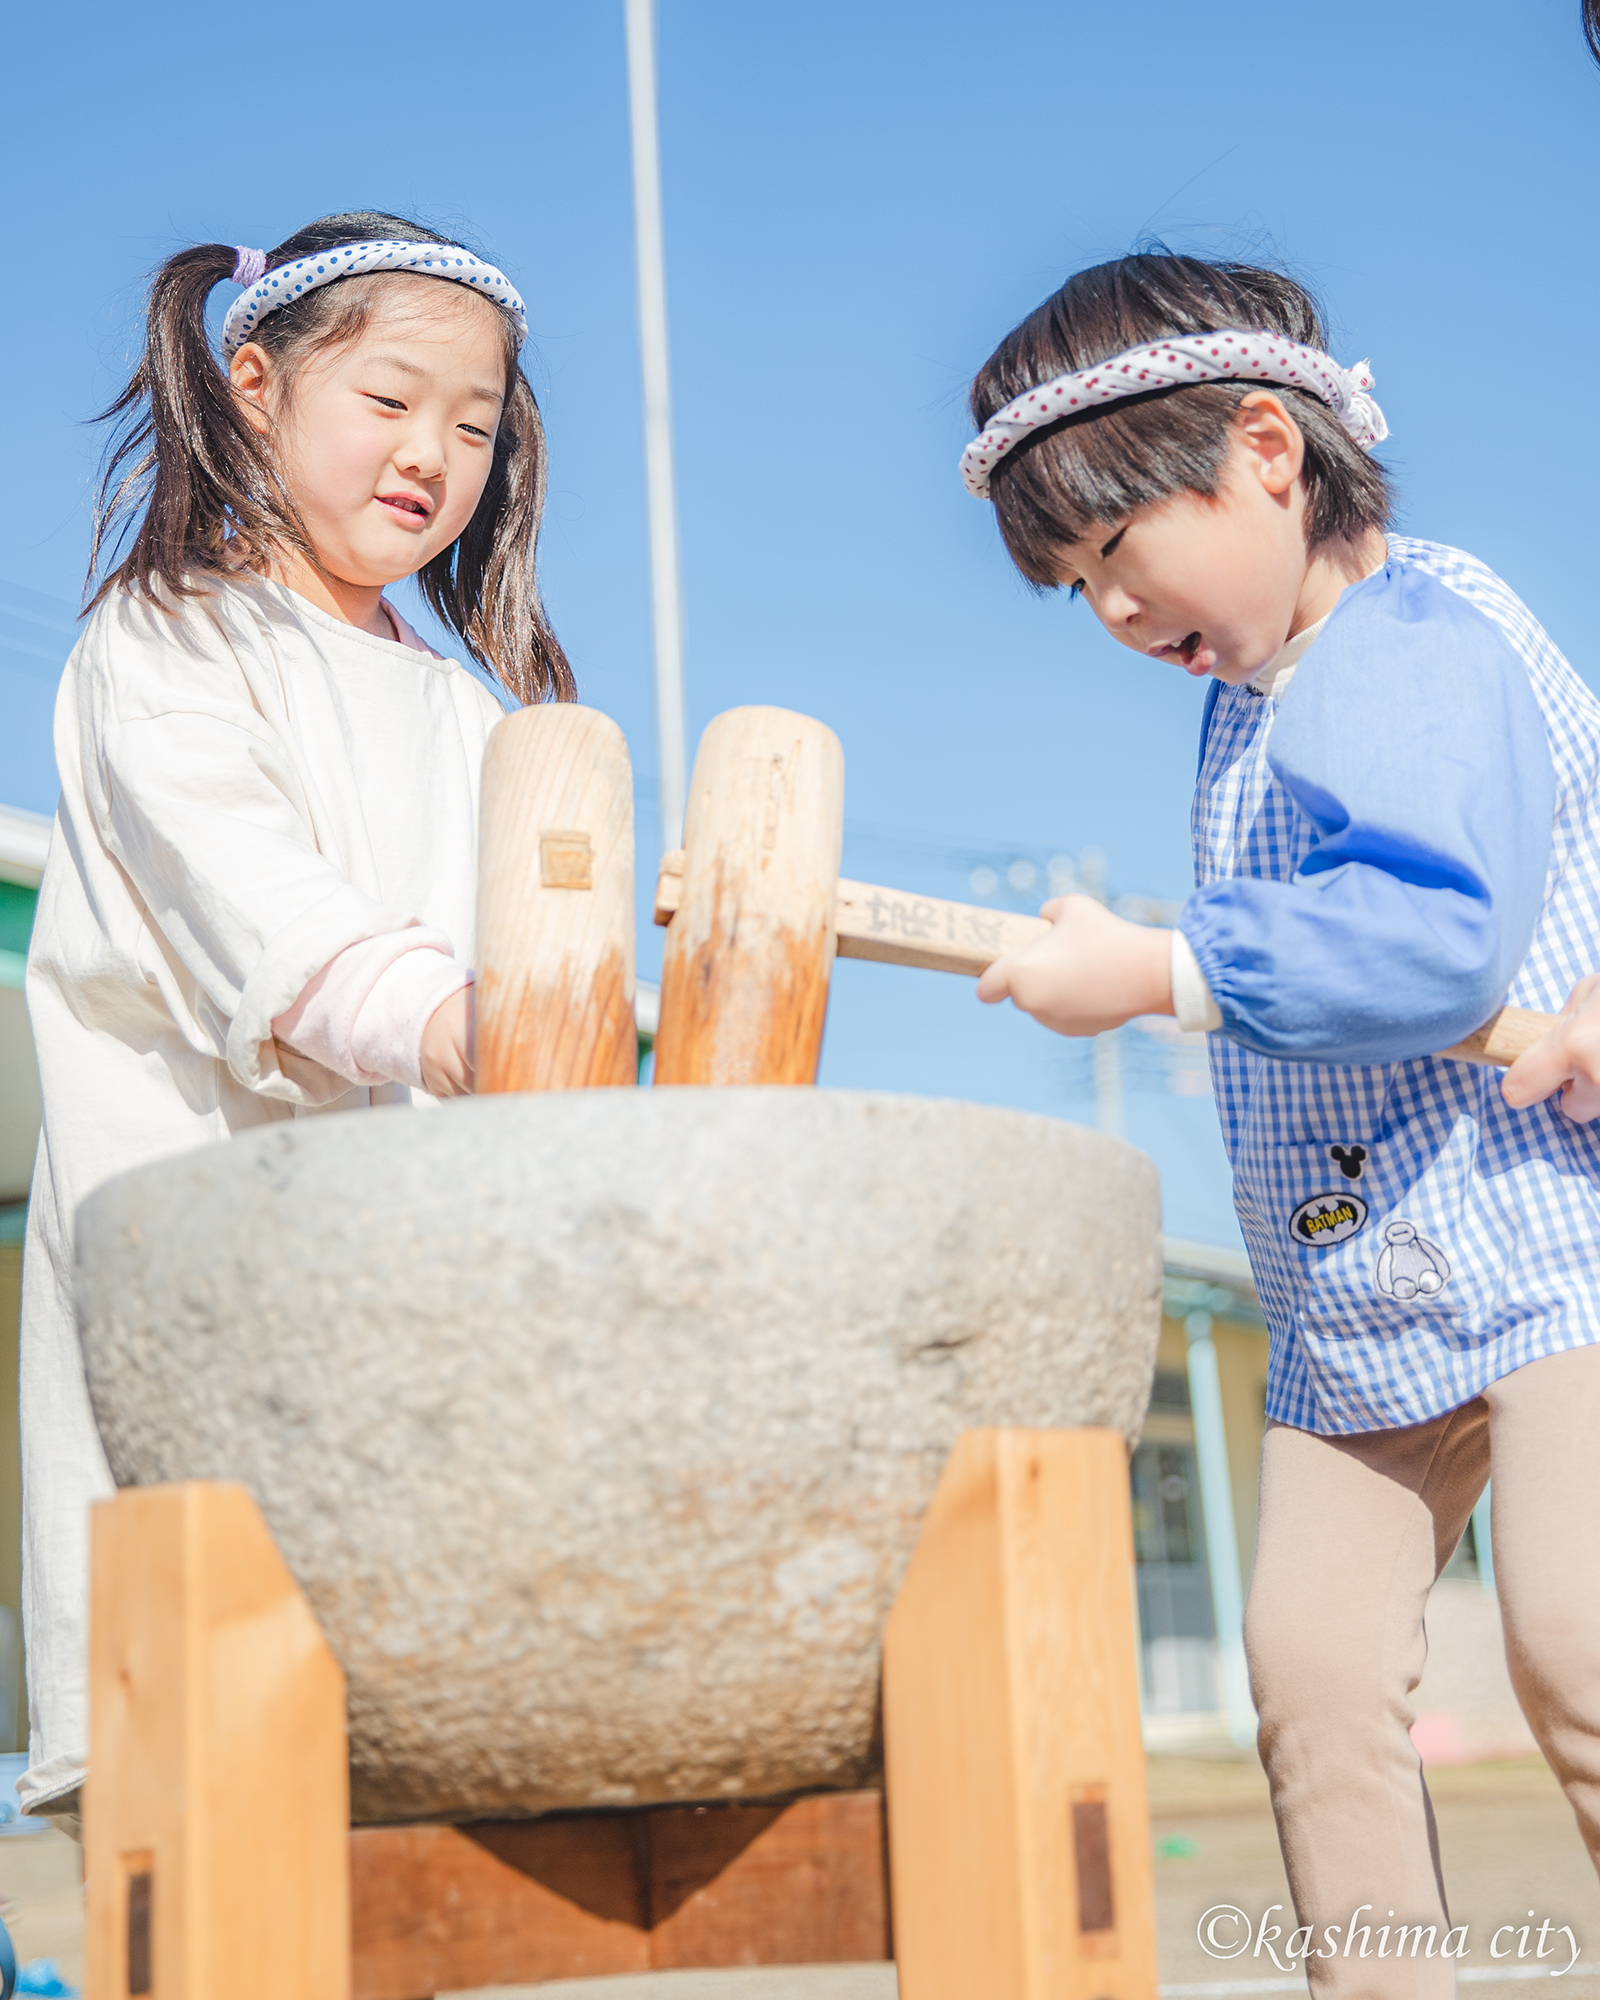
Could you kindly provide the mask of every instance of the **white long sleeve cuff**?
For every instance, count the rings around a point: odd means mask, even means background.
[[[314,975],[290,1008],[272,1020],[274,1038],[357,1086],[391,1082],[421,1089],[421,1039],[436,1008],[474,980],[473,970],[453,957],[449,939],[441,932],[414,926],[350,945]]]
[[[1186,1032],[1214,1032],[1222,1027],[1222,1016],[1193,950],[1183,932],[1175,927],[1171,934],[1171,986],[1175,1014],[1180,1028]]]

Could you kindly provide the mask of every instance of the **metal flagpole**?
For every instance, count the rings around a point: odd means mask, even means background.
[[[678,543],[673,478],[653,0],[625,0],[635,208],[635,224],[660,767],[662,844],[664,852],[682,845],[687,775]]]

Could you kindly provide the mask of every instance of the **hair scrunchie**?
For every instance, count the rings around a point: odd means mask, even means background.
[[[264,250],[235,245],[236,258],[230,282],[247,287],[255,286],[264,274],[266,267],[266,254]]]

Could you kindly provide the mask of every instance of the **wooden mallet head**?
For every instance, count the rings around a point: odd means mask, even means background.
[[[687,809],[682,891],[666,940],[655,1070],[657,1084],[810,1084],[816,1079],[835,946],[834,916],[842,845],[844,760],[837,736],[819,721],[776,707],[745,707],[721,714],[707,727],[696,758]]]
[[[633,799],[631,769],[625,738],[614,720],[574,703],[524,708],[495,725],[485,754],[481,795],[476,1022],[476,1089],[480,1092],[563,1089],[636,1083]]]

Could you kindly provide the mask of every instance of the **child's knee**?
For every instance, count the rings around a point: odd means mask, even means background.
[[[1600,1603],[1589,1593],[1573,1589],[1569,1578],[1548,1591],[1511,1592],[1501,1585],[1506,1654],[1514,1688],[1536,1734],[1540,1734],[1542,1724],[1559,1720],[1600,1734]]]
[[[1265,1732],[1304,1725],[1336,1737],[1384,1726],[1398,1713],[1408,1725],[1407,1698],[1420,1672],[1420,1635],[1417,1662],[1396,1660],[1387,1674],[1377,1663],[1393,1656],[1382,1637],[1348,1607],[1316,1603],[1314,1587],[1300,1593],[1266,1598],[1253,1591],[1247,1608],[1244,1635],[1253,1698]]]
[[[1264,1717],[1270,1712],[1293,1711],[1298,1694],[1314,1679],[1321,1679],[1327,1663],[1320,1618],[1305,1616],[1293,1599],[1252,1590],[1245,1611],[1244,1639],[1252,1693],[1258,1712]]]

